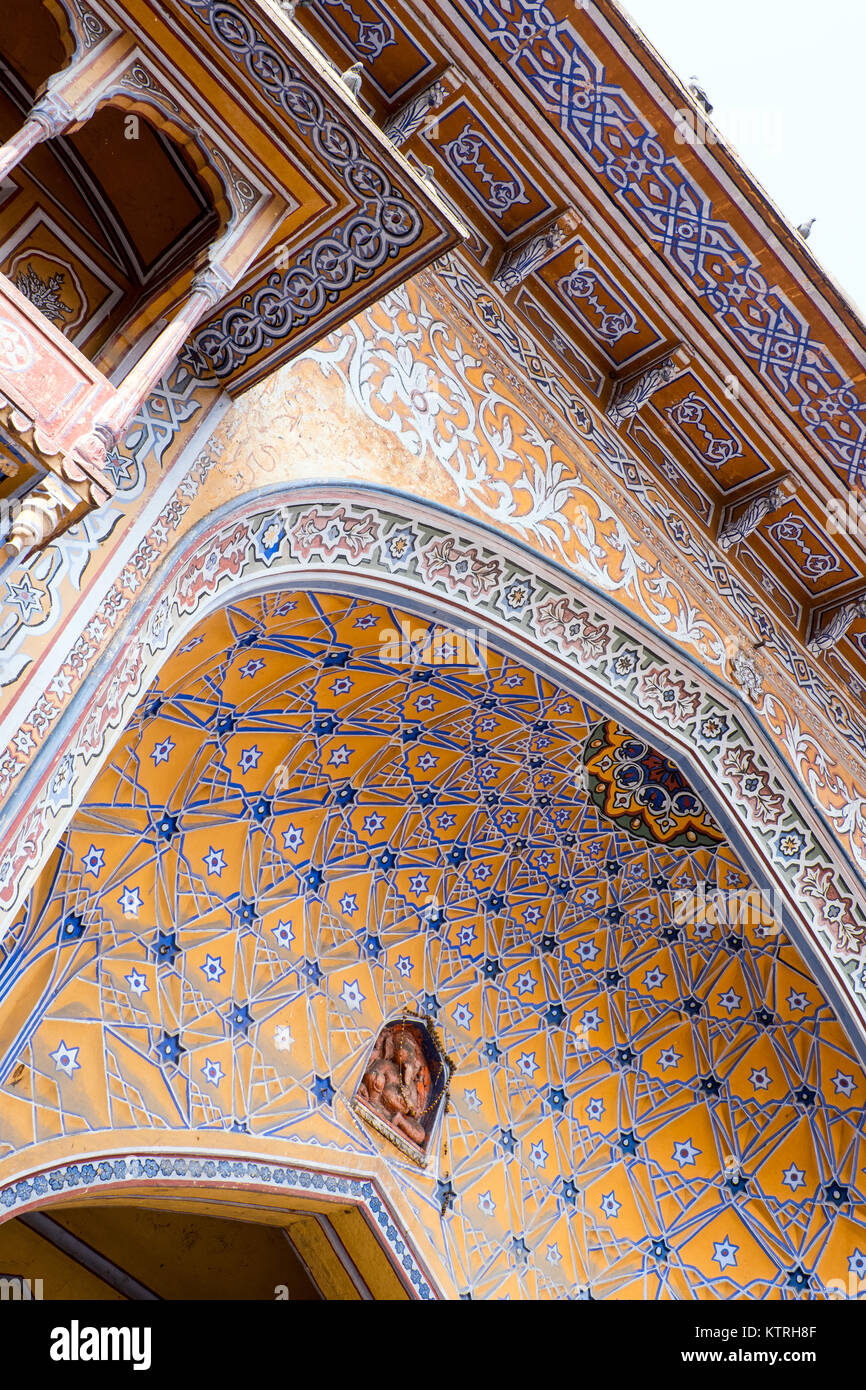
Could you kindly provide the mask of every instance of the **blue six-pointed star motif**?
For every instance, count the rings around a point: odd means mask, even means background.
[[[103,868],[105,863],[105,851],[101,848],[91,845],[86,855],[82,856],[82,865],[87,872],[97,877]]]
[[[69,1047],[62,1039],[53,1053],[48,1054],[54,1062],[56,1070],[62,1071],[71,1077],[75,1071],[81,1067],[78,1060],[79,1048],[70,1046]]]
[[[207,954],[204,965],[201,966],[202,972],[209,981],[214,982],[219,982],[225,973],[225,968],[220,957]]]
[[[120,907],[125,916],[137,917],[143,905],[143,900],[139,888],[135,886],[125,885],[119,896]]]

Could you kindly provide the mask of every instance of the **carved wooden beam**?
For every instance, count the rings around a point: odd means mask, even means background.
[[[546,228],[521,242],[518,246],[503,255],[493,276],[493,284],[504,293],[515,288],[550,258],[551,254],[561,246],[567,236],[577,229],[581,221],[579,214],[572,209],[553,220]]]
[[[640,373],[614,382],[612,391],[605,413],[615,426],[620,426],[636,416],[656,391],[669,383],[685,369],[690,356],[684,345],[679,344],[651,363]]]
[[[435,112],[463,80],[463,75],[452,65],[435,81],[397,110],[384,124],[383,133],[395,146],[401,146],[420,130],[425,129],[435,121]]]
[[[742,511],[734,518],[728,519],[720,530],[717,539],[719,546],[725,551],[747,539],[757,528],[766,516],[777,510],[795,494],[796,486],[789,475],[772,485],[769,490],[764,490],[752,497],[747,499]]]
[[[857,618],[866,618],[866,592],[840,606],[832,615],[828,621],[814,631],[808,643],[808,650],[816,655],[835,647]]]

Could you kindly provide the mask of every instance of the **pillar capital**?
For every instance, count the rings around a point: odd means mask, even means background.
[[[27,121],[39,123],[44,132],[42,139],[47,140],[54,139],[70,126],[76,118],[76,113],[61,92],[49,90],[33,106],[27,116]]]
[[[207,307],[213,307],[232,289],[234,281],[233,277],[217,262],[210,262],[194,275],[191,285],[191,295],[207,295],[208,302]]]

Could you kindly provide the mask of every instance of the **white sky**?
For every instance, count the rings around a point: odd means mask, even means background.
[[[697,74],[714,108],[711,119],[776,205],[795,226],[816,217],[807,246],[864,317],[866,311],[866,0],[620,0],[620,4],[682,81]]]

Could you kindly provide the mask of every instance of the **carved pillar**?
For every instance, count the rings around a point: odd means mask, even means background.
[[[193,279],[190,294],[176,316],[157,337],[117,390],[111,405],[92,430],[80,436],[59,464],[60,479],[48,475],[21,501],[12,505],[10,530],[5,538],[5,558],[18,557],[53,540],[110,497],[103,471],[109,451],[115,447],[135,412],[175,359],[177,353],[204,314],[226,295],[234,280],[220,265],[211,264]]]
[[[91,51],[82,53],[63,71],[52,78],[44,94],[34,105],[20,128],[0,149],[0,182],[8,176],[36,145],[60,135],[73,124],[86,118],[98,100],[101,92],[115,74],[118,64],[126,60],[133,43],[129,37],[115,31],[107,34]]]
[[[4,180],[37,144],[55,137],[63,132],[75,119],[75,113],[59,93],[49,93],[34,105],[22,126],[0,149],[0,183]]]
[[[70,462],[87,470],[94,467],[101,469],[109,452],[117,443],[123,431],[143,401],[172,364],[179,350],[207,311],[217,304],[232,287],[235,279],[218,264],[211,264],[193,278],[189,296],[179,311],[148,348],[121,384],[109,409],[95,425],[93,431],[79,437],[72,448]]]
[[[262,204],[256,204],[242,221],[225,233],[211,248],[207,265],[194,276],[188,297],[174,317],[154,340],[118,387],[111,403],[89,431],[78,438],[63,460],[63,476],[73,483],[88,479],[94,469],[101,473],[108,453],[117,443],[130,420],[156,384],[171,366],[179,351],[205,314],[225,297],[268,243],[275,229],[285,214],[285,202],[274,194]]]
[[[856,618],[866,618],[866,593],[842,605],[832,616],[813,636],[808,643],[808,650],[817,655],[833,647],[846,633]]]
[[[193,278],[189,296],[175,316],[155,339],[120,385],[115,402],[105,423],[118,431],[126,424],[171,364],[181,347],[206,312],[217,304],[232,287],[234,280],[220,265],[211,263]]]
[[[780,507],[788,499],[791,489],[783,483],[778,483],[770,491],[752,499],[736,519],[729,522],[720,532],[717,539],[721,549],[727,551],[735,544],[743,541],[754,532],[766,516]]]
[[[48,474],[34,485],[25,496],[2,503],[2,510],[9,527],[0,538],[0,562],[18,558],[35,548],[42,548],[72,526],[92,509],[92,502],[83,499],[54,475]]]

